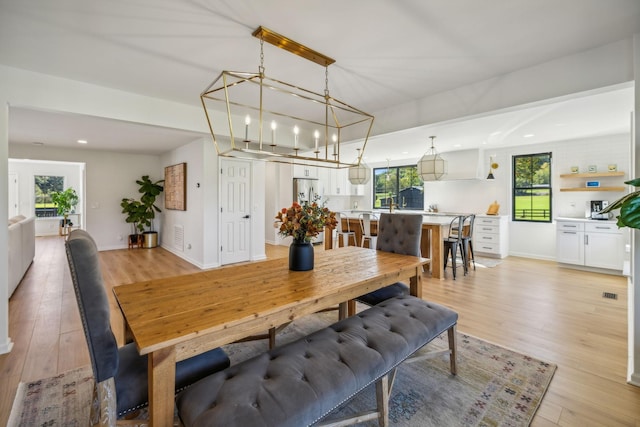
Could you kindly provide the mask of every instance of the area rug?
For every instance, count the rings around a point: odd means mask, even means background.
[[[450,375],[448,357],[441,357],[399,366],[390,402],[390,425],[399,427],[459,426],[529,426],[556,369],[555,365],[504,348],[458,332],[458,375]],[[8,426],[86,426],[88,422],[92,384],[91,369],[87,366],[50,378],[20,384],[9,420]],[[336,313],[329,312],[306,317],[291,324],[277,335],[278,344],[289,342],[335,321]],[[372,385],[329,417],[339,417],[375,407],[375,389]],[[265,341],[252,341],[224,346],[232,361],[236,363],[266,350]],[[447,348],[448,342],[446,332],[420,351],[421,352]],[[364,426],[377,426],[376,422],[360,424]]]

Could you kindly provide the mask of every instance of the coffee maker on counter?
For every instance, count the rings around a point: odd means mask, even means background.
[[[588,202],[590,207],[589,214],[589,219],[600,220],[606,220],[610,219],[609,213],[598,213],[602,210],[608,206],[609,202],[605,200],[593,200]]]

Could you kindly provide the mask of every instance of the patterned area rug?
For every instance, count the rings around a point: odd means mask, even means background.
[[[458,375],[452,376],[449,372],[448,358],[444,357],[401,365],[397,374],[390,402],[390,421],[392,426],[422,427],[429,426],[528,426],[540,404],[557,366],[458,332]],[[88,426],[92,379],[90,367],[84,367],[51,378],[20,384],[9,421],[8,426]],[[291,324],[277,335],[278,344],[289,342],[335,321],[336,313],[329,312],[306,317]],[[359,394],[330,418],[375,408],[375,388],[372,386]],[[266,350],[264,340],[229,345],[225,348],[234,364]],[[420,351],[448,348],[446,332]],[[360,425],[377,426],[376,421]]]

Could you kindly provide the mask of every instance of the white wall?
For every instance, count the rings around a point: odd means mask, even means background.
[[[200,139],[160,157],[163,168],[180,163],[186,163],[186,211],[166,209],[163,204],[161,238],[161,245],[166,249],[185,259],[201,268],[205,268],[204,251],[204,242],[208,239],[218,239],[214,229],[207,230],[208,235],[204,235],[203,230],[205,222],[205,200],[204,193],[212,191],[214,189],[205,187],[205,172],[213,173],[217,171],[205,171],[204,164],[204,139]],[[174,226],[182,226],[184,230],[184,249],[175,245]],[[161,197],[164,203],[164,192]]]
[[[70,219],[74,225],[83,227],[84,215],[84,175],[85,167],[84,163],[60,162],[9,159],[9,173],[14,173],[18,181],[18,195],[19,193],[18,213],[27,217],[34,216],[35,208],[35,175],[54,176],[64,176],[64,189],[71,188],[75,189],[79,196],[79,201],[74,211],[79,216],[71,215]],[[36,236],[57,235],[59,231],[60,216],[52,218],[36,218],[35,223]]]

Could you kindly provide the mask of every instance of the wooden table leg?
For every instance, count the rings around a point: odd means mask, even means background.
[[[150,354],[148,358],[149,410],[150,426],[155,427],[173,427],[174,411],[175,376],[176,360],[175,347],[171,347],[158,350]]]
[[[410,294],[415,297],[422,298],[422,266],[416,267],[416,274],[410,278]]]
[[[443,255],[444,257],[443,230],[443,226],[437,225],[431,228],[431,265],[432,277],[435,279],[444,279],[443,264],[444,260]]]

